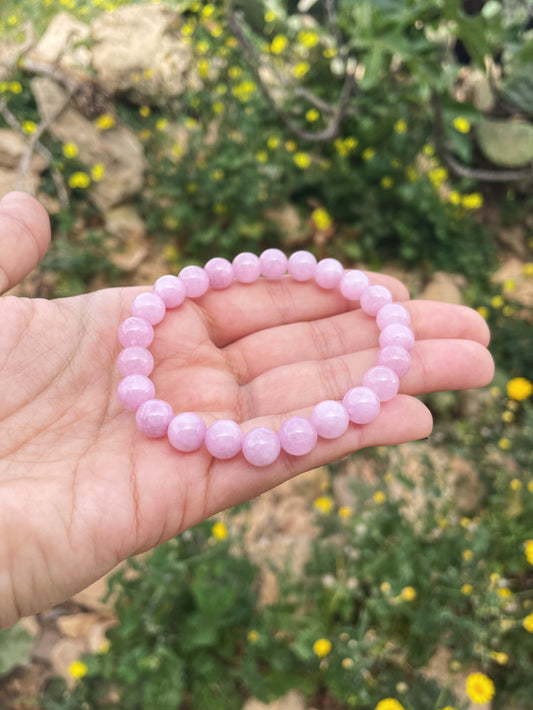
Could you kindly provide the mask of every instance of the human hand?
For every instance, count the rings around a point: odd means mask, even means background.
[[[137,432],[134,415],[121,407],[115,394],[119,380],[115,362],[120,349],[116,333],[140,288],[115,288],[53,301],[5,296],[0,299],[1,340],[0,345],[0,626],[12,625],[18,618],[64,600],[113,568],[119,561],[157,545],[219,511],[249,499],[295,475],[369,446],[395,444],[428,436],[432,427],[431,414],[415,395],[438,390],[473,388],[489,383],[494,368],[486,347],[490,334],[481,316],[467,308],[435,302],[409,301],[405,286],[389,276],[373,274],[370,281],[388,286],[397,302],[406,300],[416,338],[410,371],[401,381],[400,394],[384,404],[376,421],[364,426],[351,425],[345,435],[335,440],[320,439],[311,453],[298,458],[282,453],[274,464],[261,469],[249,465],[241,455],[226,461],[213,459],[203,447],[195,453],[179,454],[166,439],[149,439]],[[175,410],[200,412],[208,424],[223,416],[243,423],[243,431],[262,424],[276,429],[289,414],[309,415],[313,405],[324,399],[341,399],[375,360],[378,332],[374,321],[338,294],[285,278],[211,292],[168,313],[158,326],[151,350],[156,364],[152,376],[158,396],[170,402]],[[27,195],[12,192],[0,204],[0,274],[4,291],[31,270],[46,251],[49,239],[48,219],[42,207]]]

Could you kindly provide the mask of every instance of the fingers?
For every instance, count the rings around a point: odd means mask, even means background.
[[[254,417],[283,412],[290,412],[303,407],[312,406],[325,399],[341,400],[349,389],[361,384],[364,372],[375,363],[377,349],[369,349],[364,351],[329,359],[308,361],[282,366],[265,372],[241,388],[244,411]],[[411,351],[412,360],[410,370],[400,381],[400,392],[415,395],[438,391],[468,389],[486,385],[492,380],[494,369],[492,358],[486,349],[479,343],[473,340],[420,340]]]
[[[378,346],[379,332],[374,319],[359,309],[314,321],[287,324],[261,331],[247,336],[227,346],[224,351],[233,370],[243,385],[269,370],[287,364],[313,360],[326,360]],[[485,320],[475,311],[466,307],[431,301],[409,301],[402,304],[410,311],[412,328],[418,341],[439,338],[472,340],[487,346],[489,339],[489,332]]]
[[[340,293],[338,289],[326,290],[319,287],[313,282],[297,282],[288,276],[273,280],[261,279],[250,285],[235,283],[229,288],[223,291],[208,291],[206,295],[196,302],[202,310],[213,341],[218,347],[223,347],[252,333],[286,324],[319,319],[347,311],[354,308]],[[368,275],[372,284],[380,284],[389,288],[395,300],[407,300],[409,296],[407,289],[400,281],[390,276],[372,273]]]
[[[28,194],[20,192],[9,192],[0,202],[0,293],[4,292],[18,283],[35,267],[45,254],[50,241],[50,225],[47,213],[41,204]]]
[[[298,474],[339,459],[360,449],[372,446],[398,444],[427,437],[432,431],[432,418],[430,412],[420,401],[408,396],[400,395],[389,402],[385,403],[378,417],[374,422],[362,426],[351,423],[345,434],[334,440],[319,439],[314,449],[305,456],[291,456],[282,451],[280,456],[272,465],[262,468],[251,468],[241,455],[229,462],[215,461],[209,475],[208,498],[205,505],[212,513],[250,499]],[[271,417],[247,423],[249,427],[256,426],[269,426],[277,431],[284,417]],[[308,417],[310,412],[304,410],[301,414]]]

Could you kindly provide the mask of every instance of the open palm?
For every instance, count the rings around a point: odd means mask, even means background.
[[[216,512],[253,497],[292,476],[366,446],[393,444],[428,436],[432,425],[430,412],[414,395],[436,390],[470,388],[490,382],[493,363],[485,348],[489,335],[484,321],[470,309],[440,303],[407,301],[416,338],[411,369],[401,382],[401,393],[383,405],[379,417],[367,426],[351,426],[339,440],[320,440],[312,453],[298,458],[283,453],[275,463],[262,469],[250,466],[241,455],[227,461],[214,460],[203,447],[196,453],[180,454],[165,439],[147,439],[136,430],[134,414],[122,409],[115,396],[119,378],[115,363],[120,348],[116,333],[140,288],[115,288],[57,301],[0,298],[0,424],[0,625],[9,625],[20,617],[62,600],[91,583],[128,556],[153,547]],[[176,411],[197,411],[209,423],[224,416],[242,423],[243,431],[264,424],[276,430],[289,414],[309,415],[314,404],[324,399],[340,399],[374,361],[378,344],[376,322],[337,294],[285,278],[211,292],[166,313],[153,342],[155,395],[168,401]],[[39,204],[25,194],[13,193],[0,202],[0,263],[7,286],[14,284],[37,263],[49,244],[48,219]],[[409,298],[404,286],[393,278],[373,274],[370,281],[388,286],[397,301]]]

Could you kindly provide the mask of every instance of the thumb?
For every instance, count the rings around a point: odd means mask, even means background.
[[[41,204],[34,198],[24,192],[10,192],[0,200],[0,293],[4,292],[20,282],[39,262],[46,252],[51,238],[50,224],[47,212]]]

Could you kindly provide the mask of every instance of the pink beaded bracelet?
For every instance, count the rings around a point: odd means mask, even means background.
[[[152,290],[138,295],[132,303],[132,315],[121,323],[118,334],[122,349],[117,364],[122,379],[118,388],[118,398],[123,407],[136,413],[136,423],[139,430],[150,438],[167,436],[171,445],[180,452],[192,452],[204,445],[211,455],[218,459],[229,459],[241,452],[249,464],[266,467],[277,459],[282,449],[288,454],[299,456],[309,453],[316,445],[318,437],[333,439],[344,435],[351,421],[359,426],[371,422],[378,416],[382,402],[392,399],[399,390],[399,378],[407,373],[411,361],[409,350],[414,346],[414,334],[409,327],[410,317],[406,307],[393,302],[391,291],[380,285],[371,285],[366,274],[359,270],[345,270],[337,259],[326,258],[319,261],[308,251],[297,251],[288,258],[279,249],[268,249],[259,256],[247,252],[237,255],[232,262],[222,258],[212,258],[204,267],[188,266],[182,269],[179,276],[165,275],[156,281]],[[226,419],[217,420],[208,427],[200,416],[193,412],[182,412],[175,415],[171,405],[164,400],[155,398],[155,386],[149,378],[154,366],[153,357],[148,349],[154,338],[154,326],[162,321],[167,309],[177,308],[187,298],[200,298],[209,289],[220,290],[229,287],[235,281],[249,285],[262,276],[268,279],[282,278],[287,272],[296,282],[315,281],[318,286],[327,290],[338,288],[347,301],[359,301],[361,309],[367,314],[376,317],[380,346],[375,365],[365,372],[361,386],[352,387],[341,401],[325,400],[315,406],[309,419],[298,416],[290,417],[283,422],[278,432],[266,427],[257,427],[244,434],[236,422]]]

